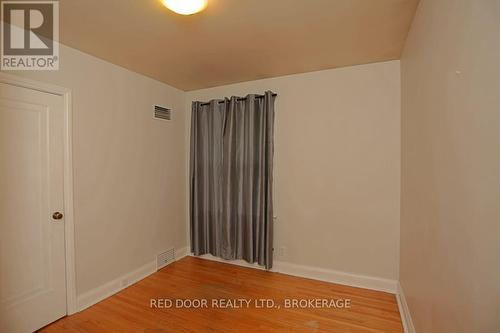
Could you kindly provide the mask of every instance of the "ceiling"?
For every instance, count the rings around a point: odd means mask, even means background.
[[[352,65],[399,59],[419,0],[209,0],[209,6],[204,12],[190,16],[180,16],[166,9],[159,0],[62,0],[60,4],[60,40],[64,44],[186,91],[238,82]]]

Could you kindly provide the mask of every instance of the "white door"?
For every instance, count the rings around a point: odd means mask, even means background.
[[[29,89],[0,83],[0,333],[32,332],[58,319],[66,314],[66,295],[63,187],[64,173],[64,97]]]

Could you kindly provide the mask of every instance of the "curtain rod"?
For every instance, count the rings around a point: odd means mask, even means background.
[[[238,101],[246,100],[248,98],[246,97],[240,97],[242,98],[237,98],[237,102]],[[266,96],[264,95],[256,95],[255,98],[263,98]],[[211,104],[209,103],[211,102],[207,102],[206,103],[202,103],[199,105],[203,106]],[[225,100],[222,100],[217,103],[221,104],[225,103]],[[278,95],[275,93],[273,93],[272,96],[275,97]]]

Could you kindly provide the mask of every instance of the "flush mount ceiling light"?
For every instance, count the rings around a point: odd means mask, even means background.
[[[208,0],[162,0],[163,5],[165,5],[169,9],[179,14],[184,15],[191,15],[199,12],[203,10],[207,7]]]

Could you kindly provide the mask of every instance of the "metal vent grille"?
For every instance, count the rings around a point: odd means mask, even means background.
[[[154,118],[156,119],[163,120],[167,120],[167,121],[171,120],[172,109],[167,108],[157,105],[155,105],[154,108]]]
[[[162,253],[157,256],[157,270],[158,270],[166,266],[175,260],[175,250],[176,249],[172,248]]]

